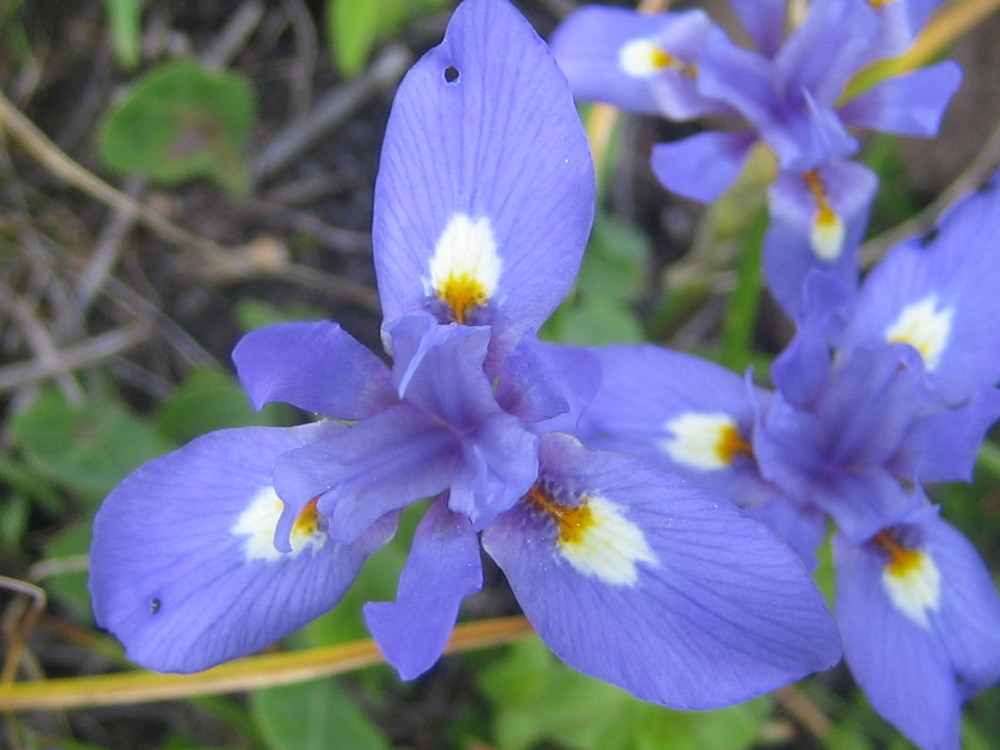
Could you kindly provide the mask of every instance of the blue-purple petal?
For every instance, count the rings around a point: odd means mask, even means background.
[[[767,529],[726,502],[636,458],[614,453],[589,451],[567,435],[548,434],[541,443],[541,487],[568,507],[600,508],[595,526],[583,527],[609,543],[578,558],[563,553],[560,528],[549,512],[527,500],[502,516],[483,533],[483,546],[503,569],[526,615],[550,648],[573,668],[620,686],[644,699],[680,708],[711,708],[741,701],[833,664],[839,657],[838,635],[821,597],[798,558]]]
[[[413,679],[429,669],[440,657],[456,619],[462,600],[482,587],[482,576],[478,539],[467,518],[448,509],[446,497],[433,502],[417,528],[408,560],[400,576],[396,602],[374,602],[363,606],[366,624],[389,663],[397,669],[403,680]]]
[[[461,259],[477,253],[489,266],[485,300],[470,309],[464,322],[494,326],[494,347],[509,351],[526,330],[540,326],[570,290],[593,219],[595,184],[589,148],[566,81],[546,45],[511,4],[486,0],[466,0],[456,9],[442,43],[426,54],[408,73],[399,88],[388,123],[375,192],[373,239],[378,284],[386,323],[414,310],[431,310],[447,321],[431,282],[431,262],[448,230],[449,259]]]
[[[273,529],[282,505],[273,491],[271,471],[278,457],[343,427],[325,423],[297,428],[252,427],[211,433],[172,453],[145,464],[124,480],[109,496],[96,517],[91,555],[90,586],[97,623],[121,639],[129,658],[156,671],[194,672],[253,652],[285,636],[334,606],[353,580],[366,557],[390,538],[395,526],[389,518],[376,522],[354,544],[342,545],[324,535],[322,518],[302,548],[281,555],[272,545]]]
[[[356,420],[380,411],[396,401],[387,366],[375,355],[333,321],[278,323],[249,333],[237,344],[232,355],[240,378],[255,408],[277,401],[286,402],[308,411],[339,419]]]
[[[658,180],[667,188],[686,197],[706,203],[714,201],[729,187],[739,174],[751,147],[757,140],[757,136],[751,133],[708,131],[676,141],[654,145],[652,151],[651,166]]]

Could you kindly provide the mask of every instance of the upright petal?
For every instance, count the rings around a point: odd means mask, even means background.
[[[773,58],[780,48],[785,35],[788,0],[731,0],[731,5],[760,52],[769,58]]]
[[[899,525],[883,530],[864,544],[852,544],[837,536],[834,540],[837,580],[836,611],[848,664],[876,710],[914,742],[927,750],[959,750],[959,710],[963,700],[1000,679],[1000,602],[988,571],[972,546],[956,529],[936,517],[933,509],[924,508]]]
[[[417,528],[408,560],[401,574],[396,602],[371,602],[364,606],[364,616],[368,627],[386,658],[398,671],[403,680],[413,679],[429,669],[439,658],[449,637],[463,599],[482,588],[482,576],[478,539],[467,518],[448,509],[447,499],[443,496],[432,504]]]
[[[568,436],[552,433],[541,438],[541,480],[518,505],[485,530],[482,544],[504,571],[522,608],[548,646],[573,668],[622,687],[644,699],[676,707],[705,709],[741,701],[833,664],[839,657],[838,636],[820,595],[797,557],[764,527],[723,501],[635,458],[615,453],[590,451]]]
[[[893,248],[868,276],[862,288],[845,337],[844,349],[879,341],[909,342],[921,355],[928,373],[946,399],[960,403],[978,388],[1000,382],[1000,299],[995,285],[984,280],[1000,279],[1000,254],[995,251],[1000,242],[1000,184],[995,176],[987,187],[964,198],[940,220],[937,230],[925,237],[912,239]]]
[[[536,328],[547,318],[571,288],[592,223],[595,185],[588,145],[566,81],[546,45],[510,3],[491,0],[466,0],[454,12],[443,42],[425,55],[408,73],[398,91],[388,123],[375,192],[373,236],[376,270],[386,323],[414,310],[431,310],[441,321],[493,325],[496,349],[510,350],[528,328]]]
[[[130,659],[157,671],[194,672],[255,651],[283,637],[333,607],[350,585],[366,557],[390,538],[395,525],[388,520],[378,521],[352,545],[342,545],[327,537],[326,519],[311,506],[297,516],[288,552],[279,552],[272,543],[282,504],[274,490],[271,471],[278,457],[342,427],[326,423],[297,428],[244,428],[211,433],[170,454],[143,465],[123,481],[108,497],[96,517],[91,555],[90,589],[98,624],[120,638]]]
[[[940,122],[949,103],[961,84],[962,78],[961,68],[951,60],[940,63],[899,76],[888,78],[875,87],[846,103],[840,110],[841,117],[847,124],[903,135],[930,137],[937,134]]]
[[[320,440],[282,455],[276,463],[274,471],[275,488],[285,505],[274,541],[282,551],[288,549],[295,522],[304,509],[315,500],[318,511],[329,520],[329,534],[338,541],[351,542],[359,538],[382,516],[423,498],[436,496],[447,489],[460,451],[459,441],[454,431],[405,402],[359,422],[342,434]]]
[[[274,401],[287,402],[307,411],[339,419],[357,420],[375,413],[395,403],[397,399],[389,379],[389,369],[380,359],[333,321],[279,323],[249,333],[237,344],[232,355],[240,378],[255,408]]]

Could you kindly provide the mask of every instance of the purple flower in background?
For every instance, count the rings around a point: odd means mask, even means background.
[[[95,524],[90,585],[98,622],[123,640],[130,658],[156,670],[193,671],[252,652],[301,626],[337,602],[368,554],[391,538],[400,509],[426,497],[432,501],[417,528],[395,601],[366,604],[365,621],[391,664],[407,679],[430,669],[441,653],[464,598],[482,586],[480,545],[503,569],[519,602],[544,641],[569,665],[653,701],[686,708],[708,708],[740,701],[832,664],[840,655],[835,626],[799,559],[764,526],[717,497],[640,458],[587,448],[568,433],[600,382],[600,362],[594,353],[540,343],[533,333],[572,286],[592,217],[595,190],[588,148],[566,84],[547,48],[521,16],[501,0],[468,0],[457,9],[442,43],[415,64],[400,86],[388,124],[376,192],[373,244],[391,368],[332,322],[276,325],[247,335],[233,352],[238,372],[255,406],[277,399],[332,418],[298,428],[246,428],[212,433],[135,471],[105,500]]]
[[[923,493],[922,483],[970,479],[977,451],[987,429],[1000,415],[1000,327],[996,281],[1000,276],[1000,177],[962,201],[944,216],[935,232],[897,245],[870,274],[854,296],[837,279],[815,271],[808,276],[796,337],[771,368],[777,392],[763,391],[715,364],[655,347],[611,347],[598,351],[605,375],[591,404],[581,416],[578,436],[589,446],[629,452],[657,461],[741,505],[769,524],[811,564],[824,534],[824,515],[835,521],[836,613],[848,663],[876,709],[915,742],[927,749],[957,750],[961,702],[1000,679],[1000,601],[986,568],[969,542],[941,518]]]
[[[801,25],[784,38],[787,11],[785,0],[734,0],[733,6],[758,50],[752,51],[733,44],[722,30],[694,11],[682,14],[639,15],[613,8],[587,7],[570,16],[553,37],[554,50],[578,97],[607,101],[626,109],[643,112],[657,111],[676,120],[719,112],[737,114],[750,126],[750,131],[708,131],[653,148],[652,167],[660,181],[671,190],[699,201],[712,202],[736,179],[753,145],[763,141],[774,154],[778,169],[769,193],[771,224],[764,242],[764,273],[771,291],[789,313],[800,311],[802,282],[812,267],[832,273],[853,288],[857,274],[857,254],[878,180],[870,170],[848,159],[858,151],[858,142],[846,129],[851,126],[913,136],[932,136],[962,77],[957,64],[945,62],[886,80],[844,101],[846,84],[870,60],[888,53],[884,45],[907,36],[893,31],[903,24],[903,10],[908,24],[926,18],[924,5],[901,7],[893,11],[859,0],[815,0]]]

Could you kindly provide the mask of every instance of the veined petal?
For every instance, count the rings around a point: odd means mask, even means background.
[[[364,616],[368,627],[386,658],[398,671],[403,680],[413,679],[429,669],[440,657],[456,619],[461,602],[465,597],[478,591],[483,586],[478,539],[467,517],[449,511],[446,498],[442,497],[432,504],[417,528],[408,560],[401,574],[396,602],[371,602],[364,606]]]
[[[815,571],[818,566],[816,551],[823,542],[826,531],[826,518],[822,511],[813,504],[797,502],[786,496],[778,494],[759,504],[744,507],[747,514],[766,525],[783,541],[798,554],[809,571]]]
[[[796,317],[801,309],[805,278],[814,268],[831,274],[852,291],[857,285],[858,265],[856,255],[866,227],[869,210],[877,185],[876,176],[865,167],[850,161],[833,161],[819,168],[803,173],[781,172],[769,191],[771,223],[764,240],[763,269],[768,288],[789,315]]]
[[[467,0],[457,7],[442,43],[425,55],[408,73],[399,88],[388,123],[375,192],[373,236],[376,270],[386,323],[414,310],[431,310],[441,320],[494,327],[494,346],[508,352],[527,329],[539,327],[570,290],[592,222],[595,186],[589,148],[564,77],[546,45],[510,3],[487,0]]]
[[[286,505],[274,539],[279,549],[287,550],[295,521],[309,503],[318,497],[317,510],[329,520],[329,534],[336,540],[349,543],[362,536],[370,526],[385,514],[423,498],[436,496],[447,489],[460,451],[458,438],[452,430],[408,404],[400,404],[359,422],[344,433],[283,454],[277,461],[274,471],[275,489]]]
[[[652,151],[651,166],[658,180],[668,189],[692,199],[707,203],[715,200],[728,188],[740,173],[750,149],[757,139],[756,135],[749,133],[721,132],[710,131],[697,134],[677,141],[655,145]]]
[[[647,14],[625,9],[593,5],[582,7],[570,14],[554,32],[551,41],[553,53],[570,83],[574,96],[585,101],[604,101],[627,111],[683,118],[692,117],[719,109],[719,104],[706,101],[695,89],[696,62],[711,22],[701,10],[675,13]]]
[[[232,355],[240,378],[255,408],[274,401],[287,402],[307,411],[339,419],[356,420],[373,414],[396,402],[387,365],[333,321],[278,323],[249,333],[237,344]]]
[[[1000,253],[995,252],[1000,240],[1000,187],[995,176],[987,187],[964,198],[940,220],[937,230],[924,238],[915,238],[898,245],[867,275],[844,339],[844,350],[876,341],[907,342],[920,352],[930,377],[947,401],[963,402],[978,388],[1000,382],[1000,296],[989,280],[1000,278]]]
[[[886,79],[877,86],[846,103],[840,110],[841,118],[848,124],[903,135],[930,137],[937,134],[940,122],[949,103],[961,84],[962,78],[961,68],[954,61],[945,61],[907,74]]]
[[[1000,678],[1000,603],[989,574],[972,545],[954,528],[937,518],[934,509],[923,508],[898,525],[883,530],[863,544],[853,544],[838,536],[834,540],[837,581],[836,611],[848,664],[875,709],[920,747],[948,750],[959,749],[959,712],[962,701]]]
[[[797,557],[768,530],[727,503],[633,457],[615,453],[590,451],[568,436],[551,433],[541,438],[541,480],[522,502],[484,531],[483,546],[503,569],[526,615],[552,650],[575,669],[623,687],[643,699],[680,708],[712,708],[747,699],[833,663],[840,657],[837,633],[820,595]]]
[[[636,346],[621,345],[594,349],[601,361],[603,376],[597,394],[585,413],[576,434],[589,447],[623,452],[658,462],[739,505],[761,502],[775,492],[758,474],[751,444],[755,405],[743,377],[712,362],[652,345]],[[771,394],[758,390],[758,400],[767,401]]]
[[[352,545],[339,544],[326,535],[324,518],[312,507],[299,514],[288,553],[278,552],[272,541],[282,505],[273,488],[271,471],[278,457],[343,427],[328,422],[297,428],[251,427],[212,433],[137,469],[109,495],[96,517],[91,555],[90,587],[97,623],[120,638],[130,659],[157,671],[194,672],[255,651],[285,636],[336,605],[369,554],[387,541],[395,528],[391,519],[376,522]]]

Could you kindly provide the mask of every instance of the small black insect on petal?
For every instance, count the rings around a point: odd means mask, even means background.
[[[448,65],[444,70],[444,78],[446,82],[454,84],[458,81],[460,74],[458,68]]]
[[[919,241],[921,247],[925,248],[932,244],[939,234],[939,229],[935,227],[921,235]]]
[[[161,600],[157,598],[153,598],[150,602],[150,608],[151,614],[155,615],[160,611],[161,605]]]

